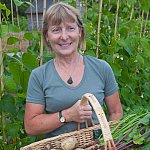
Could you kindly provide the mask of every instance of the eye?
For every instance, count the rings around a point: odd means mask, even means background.
[[[69,26],[68,29],[70,31],[74,31],[75,29],[75,27],[71,26]]]
[[[57,27],[54,28],[53,27],[51,31],[54,33],[59,33],[61,29]]]

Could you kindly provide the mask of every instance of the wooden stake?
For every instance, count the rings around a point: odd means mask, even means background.
[[[140,34],[140,39],[142,35],[143,23],[144,13],[144,9],[142,12],[141,21]]]
[[[99,15],[98,24],[97,37],[97,42],[96,55],[97,59],[99,55],[99,47],[100,33],[100,27],[101,23],[102,9],[102,5],[103,1],[101,0],[99,0]]]
[[[3,58],[3,53],[2,44],[2,40],[0,37],[0,80],[1,84],[0,82],[1,89],[0,98],[0,102],[2,100],[2,96],[4,96],[4,73]],[[3,139],[3,144],[4,142],[3,146],[4,150],[6,150],[6,143],[7,145],[6,136],[6,123],[5,112],[2,112],[1,116],[2,114],[2,125]],[[0,26],[1,24],[1,10],[0,12]]]
[[[14,22],[13,11],[13,1],[11,0],[11,9],[12,19],[12,23],[14,26]]]
[[[89,1],[85,0],[85,5],[86,3],[85,8],[86,6],[85,12],[86,10],[86,14],[85,18],[87,19],[87,15],[88,11],[87,13],[88,9],[88,5],[87,7],[88,2]],[[93,1],[92,4],[93,6]]]
[[[44,64],[43,63],[43,35],[41,33],[41,41],[40,54],[40,65]],[[44,0],[43,3],[43,17],[42,21],[44,18],[44,17],[46,13],[46,0]],[[42,29],[43,27],[43,21],[42,22]]]
[[[132,20],[134,9],[134,5],[133,3],[130,16],[130,20]]]
[[[116,36],[117,28],[118,20],[118,16],[119,4],[119,0],[117,0],[117,7],[116,14],[115,23],[114,36]]]
[[[146,32],[147,24],[149,16],[149,12],[148,10],[146,17],[146,19],[144,29],[144,36]]]
[[[37,31],[39,28],[39,24],[38,11],[38,0],[36,0],[36,19],[37,27]]]
[[[16,5],[16,11],[17,19],[18,27],[20,28],[19,15],[18,11],[18,7]]]
[[[20,25],[19,16],[18,7],[16,5],[16,9],[17,19],[19,29],[20,29]],[[22,42],[19,42],[19,46],[22,53]],[[19,38],[20,40],[21,35],[20,33]]]
[[[32,10],[32,6],[30,4],[30,9],[31,21],[31,25],[33,31],[33,19]],[[32,0],[30,0],[30,3],[32,3]]]

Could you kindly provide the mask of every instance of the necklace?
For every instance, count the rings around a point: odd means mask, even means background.
[[[70,77],[67,81],[68,84],[72,84],[73,82],[71,75]]]
[[[68,84],[73,84],[74,82],[71,76],[72,75],[69,75],[69,79],[67,81]],[[56,62],[56,58],[55,61],[56,65],[60,68],[60,65]],[[80,54],[79,54],[77,59],[76,61],[76,63],[78,59],[78,61],[79,62],[78,58],[79,60],[80,56]],[[63,70],[66,72],[67,75],[69,73],[65,70]],[[76,66],[75,65],[75,67],[76,67]]]

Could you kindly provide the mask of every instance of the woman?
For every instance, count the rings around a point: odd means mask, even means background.
[[[49,47],[55,52],[55,59],[49,61],[45,64],[33,70],[30,76],[28,87],[26,102],[25,117],[25,129],[28,134],[31,135],[47,134],[47,137],[51,137],[67,132],[73,131],[77,129],[77,122],[83,123],[81,127],[84,127],[84,122],[92,117],[95,123],[98,123],[96,117],[94,113],[92,113],[92,109],[90,105],[80,106],[80,100],[83,94],[88,93],[94,94],[99,101],[102,106],[105,101],[108,110],[109,116],[109,120],[119,120],[122,116],[123,113],[118,93],[118,86],[111,68],[106,62],[90,56],[82,55],[77,50],[82,48],[84,44],[84,28],[77,11],[75,8],[67,4],[61,2],[55,4],[49,8],[46,14],[44,19],[43,30],[43,35],[44,39]]]

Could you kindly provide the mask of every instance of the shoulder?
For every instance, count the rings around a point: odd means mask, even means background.
[[[50,71],[54,70],[52,69],[53,65],[53,60],[51,60],[46,63],[32,70],[31,75],[31,76],[35,76],[40,79],[44,78],[42,79],[44,79],[46,74],[49,74],[49,70]]]
[[[110,66],[105,60],[97,58],[92,56],[84,55],[85,59],[85,60],[87,63],[92,65],[92,64],[97,67],[103,69],[108,68],[112,68]]]

